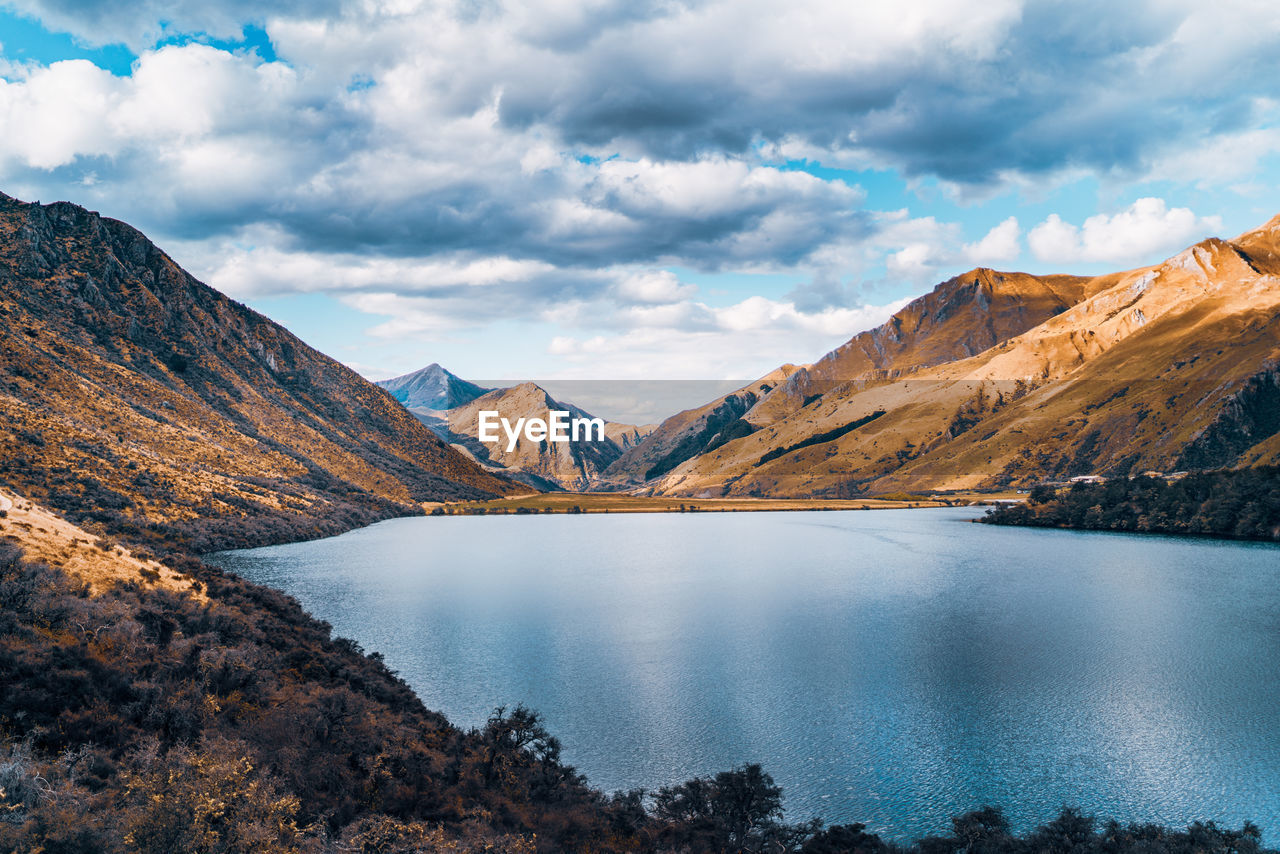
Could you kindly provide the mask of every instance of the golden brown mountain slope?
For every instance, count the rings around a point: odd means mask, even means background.
[[[447,419],[450,438],[483,464],[496,467],[503,473],[540,488],[589,489],[596,483],[603,471],[623,453],[624,448],[633,446],[654,427],[605,422],[603,438],[580,439],[566,442],[531,441],[521,436],[512,450],[508,451],[508,438],[501,428],[496,431],[499,441],[495,443],[478,441],[479,412],[495,411],[515,428],[518,418],[549,420],[550,410],[568,411],[574,419],[592,419],[591,415],[577,406],[557,401],[538,385],[527,382],[516,386],[495,390],[442,414]]]
[[[1280,425],[1280,280],[1276,276],[1280,245],[1280,223],[1275,221],[1232,242],[1208,239],[1159,265],[1081,282],[1082,302],[1011,339],[971,357],[895,374],[868,376],[842,385],[753,433],[689,461],[667,474],[656,487],[661,493],[679,495],[845,495],[863,492],[1003,486],[1076,475],[1276,462]]]
[[[977,268],[943,283],[901,310],[882,326],[858,335],[807,369],[813,379],[838,382],[867,375],[874,371],[898,371],[934,365],[972,356],[1025,331],[1080,302],[1087,295],[1088,278],[1062,275],[1038,277],[1018,272],[1000,272],[986,268]]]
[[[132,227],[71,204],[26,204],[0,194],[0,469],[0,482],[80,522],[90,521],[140,540],[158,523],[185,530],[195,549],[327,533],[391,515],[416,512],[420,501],[511,494],[518,486],[484,471],[444,444],[386,393],[260,315],[199,283]]]
[[[91,592],[98,595],[121,582],[139,583],[190,595],[201,601],[205,599],[194,580],[153,559],[137,556],[125,547],[100,539],[17,495],[0,491],[0,542],[9,541],[21,545],[27,559],[57,566],[88,585]]]
[[[845,383],[874,377],[887,378],[908,370],[932,366],[972,356],[1025,331],[1076,304],[1087,295],[1088,278],[1060,275],[1038,277],[1016,272],[1001,272],[979,267],[938,285],[933,291],[913,301],[879,327],[859,334],[815,363],[798,371],[761,401],[744,418],[755,426],[764,426],[789,415],[813,399]]]
[[[896,375],[901,372],[971,356],[1031,328],[1079,302],[1086,294],[1087,278],[1061,275],[1040,277],[979,268],[939,284],[933,291],[911,302],[881,326],[858,335],[810,366],[786,365],[753,384],[695,410],[680,413],[664,422],[648,441],[613,465],[607,475],[619,485],[633,485],[660,475],[692,457],[789,416],[840,385]]]

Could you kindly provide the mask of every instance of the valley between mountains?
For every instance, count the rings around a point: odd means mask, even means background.
[[[139,540],[179,531],[197,549],[278,541],[333,532],[392,515],[420,512],[423,502],[475,501],[536,491],[600,491],[669,497],[844,499],[893,493],[1023,488],[1077,477],[1275,465],[1280,456],[1280,217],[1229,241],[1210,237],[1157,265],[1095,277],[1039,276],[980,268],[951,279],[810,365],[785,365],[731,393],[648,426],[607,422],[603,441],[483,443],[477,437],[478,412],[491,409],[509,418],[546,418],[554,409],[589,418],[592,414],[530,382],[495,389],[465,381],[436,364],[375,386],[254,312],[195,280],[136,230],[69,203],[29,204],[0,199],[1,428],[9,437],[0,476],[13,492]]]

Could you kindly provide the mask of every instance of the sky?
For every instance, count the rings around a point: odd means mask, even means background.
[[[469,379],[750,380],[785,362],[809,363],[942,281],[977,266],[1032,272],[1098,273],[1154,263],[1209,235],[1232,237],[1280,213],[1280,5],[1272,2],[1020,2],[1016,0],[896,0],[892,3],[620,0],[457,0],[283,0],[269,5],[243,0],[0,0],[0,191],[28,201],[70,200],[137,226],[197,277],[282,323],[309,343],[376,380],[437,363]]]

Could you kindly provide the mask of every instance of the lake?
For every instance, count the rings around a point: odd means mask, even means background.
[[[902,841],[949,829],[949,817],[988,803],[1001,805],[1019,830],[1050,820],[1064,803],[1125,821],[1259,823],[1268,844],[1280,843],[1280,548],[1271,545],[974,525],[977,508],[890,511],[422,517],[392,520],[326,540],[213,555],[208,561],[294,595],[308,611],[387,660],[426,702],[462,727],[480,726],[494,706],[521,702],[538,710],[564,745],[564,757],[604,790],[660,786],[758,761],[783,788],[788,820],[859,821]]]

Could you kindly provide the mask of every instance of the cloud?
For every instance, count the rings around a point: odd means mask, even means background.
[[[940,222],[933,217],[911,218],[906,210],[883,213],[878,219],[879,230],[874,239],[875,245],[889,251],[884,261],[889,278],[921,285],[934,281],[939,268],[962,260],[959,253],[960,230],[957,224]]]
[[[760,323],[778,325],[778,344],[807,349],[806,337],[857,333],[879,275],[901,290],[929,285],[952,268],[1012,261],[1022,247],[1022,227],[1012,216],[973,241],[946,218],[872,209],[861,186],[796,170],[794,161],[853,170],[887,170],[913,188],[943,188],[966,200],[1082,176],[1104,181],[1241,182],[1280,149],[1272,81],[1280,76],[1280,8],[1241,0],[1209,8],[1180,0],[1149,0],[1131,5],[980,0],[910,0],[890,5],[798,0],[783,7],[763,0],[540,0],[508,5],[473,0],[285,0],[264,11],[241,0],[110,5],[102,0],[7,0],[7,5],[92,44],[122,41],[138,54],[130,73],[118,77],[81,60],[43,65],[0,60],[0,126],[22,131],[0,135],[0,178],[6,191],[34,198],[68,197],[139,226],[210,282],[242,298],[307,292],[333,293],[363,311],[387,315],[381,335],[521,318],[564,324],[568,342],[609,334],[646,347],[686,333],[723,347],[733,331],[769,341]],[[1200,237],[1216,221],[1145,199],[1126,211],[1073,225],[1051,216],[1026,235],[1035,257],[1055,263],[1133,262]],[[714,309],[666,268],[789,275],[797,284],[787,296]],[[246,23],[265,29],[272,51],[222,50],[192,39],[239,39]]]
[[[324,254],[286,251],[270,246],[239,249],[223,245],[202,263],[212,266],[207,282],[224,292],[241,299],[297,293],[321,292],[342,293],[393,290],[400,293],[428,293],[444,296],[465,289],[491,290],[498,287],[525,286],[550,278],[564,281],[560,271],[544,262],[514,259],[502,256],[442,255],[426,259],[408,259],[350,254]]]
[[[151,46],[167,35],[197,33],[225,39],[237,39],[247,24],[264,24],[268,17],[298,15],[314,16],[337,13],[342,5],[334,0],[275,0],[270,5],[271,15],[264,14],[264,5],[250,0],[138,0],[124,4],[107,0],[6,0],[4,5],[20,13],[40,19],[51,30],[70,33],[87,45],[125,44],[138,51]]]
[[[1021,229],[1016,217],[1011,216],[993,228],[980,240],[975,243],[965,244],[962,252],[972,263],[983,266],[989,266],[995,262],[1015,260],[1021,253]]]
[[[543,130],[512,131],[501,124],[495,92],[469,112],[456,111],[449,96],[433,100],[431,86],[401,79],[399,68],[371,90],[335,90],[311,70],[191,43],[143,53],[128,77],[117,77],[82,60],[31,67],[16,79],[0,82],[0,124],[33,131],[0,137],[0,171],[11,183],[82,187],[85,174],[93,172],[95,189],[85,201],[152,232],[181,237],[227,235],[254,224],[272,227],[297,249],[410,257],[454,253],[498,254],[573,266],[607,263],[676,263],[707,270],[747,266],[759,269],[796,266],[827,244],[856,241],[869,231],[858,188],[739,158],[709,155],[688,161],[614,158],[596,162],[551,143]]]
[[[818,270],[811,280],[796,286],[787,296],[798,309],[811,312],[829,308],[857,308],[873,292],[883,287],[898,289],[904,284],[917,288],[928,286],[963,268],[975,266],[994,266],[1017,259],[1021,254],[1021,229],[1016,217],[1009,217],[991,229],[979,241],[964,243],[958,223],[942,222],[932,217],[913,217],[905,210],[881,212],[872,217],[869,236],[858,245],[856,252],[826,254],[825,250],[814,255]],[[886,282],[866,281],[848,273],[877,263],[883,262]]]
[[[681,283],[675,274],[666,270],[642,272],[627,276],[615,287],[614,292],[620,300],[648,304],[668,304],[692,297],[697,290],[696,286]]]
[[[0,124],[9,129],[22,128],[22,133],[5,133],[0,141],[0,163],[17,161],[35,169],[48,170],[71,163],[77,159],[111,155],[119,149],[119,142],[111,130],[111,112],[120,100],[119,80],[86,60],[72,60],[37,69],[26,79],[15,82],[0,80]]]
[[[1192,147],[1167,152],[1153,162],[1146,176],[1147,180],[1194,184],[1197,188],[1211,190],[1226,184],[1254,177],[1263,171],[1262,164],[1268,159],[1280,154],[1280,127],[1263,127],[1221,134]],[[1268,116],[1274,122],[1280,122],[1280,104],[1266,99],[1258,101],[1258,112]]]
[[[1099,214],[1089,218],[1079,227],[1064,221],[1055,213],[1029,232],[1028,242],[1032,251],[1039,260],[1054,263],[1098,262],[1137,264],[1178,250],[1221,228],[1219,217],[1200,217],[1187,208],[1168,208],[1163,199],[1147,197],[1137,200],[1128,208],[1113,215]]]
[[[1100,4],[904,2],[893,7],[797,1],[780,14],[776,5],[737,2],[676,5],[627,26],[605,29],[552,55],[538,54],[538,76],[503,80],[502,122],[512,127],[550,126],[571,143],[620,151],[626,155],[684,159],[709,151],[742,153],[757,145],[846,166],[880,165],[913,176],[933,175],[962,186],[1002,183],[1009,174],[1046,176],[1068,169],[1140,172],[1152,159],[1230,131],[1229,124],[1254,120],[1253,100],[1270,92],[1265,80],[1278,69],[1272,43],[1277,11],[1245,2],[1209,14],[1185,3],[1145,3],[1123,8]],[[1232,26],[1227,50],[1217,42],[1219,15],[1250,20],[1257,30]],[[1200,120],[1207,100],[1225,124],[1209,128]],[[516,28],[511,61],[523,61],[528,45]],[[1216,36],[1195,38],[1198,28]]]
[[[665,14],[651,16],[628,27],[605,30],[546,60],[546,75],[512,82],[504,94],[503,119],[514,126],[554,125],[571,143],[619,148],[628,153],[682,159],[710,150],[744,152],[758,139],[775,142],[791,132],[820,145],[848,139],[861,117],[892,106],[902,87],[920,74],[936,80],[948,65],[983,60],[1001,43],[1018,14],[1018,3],[1005,0],[988,3],[914,2],[890,8],[869,4],[798,2],[784,10],[761,0],[667,5]],[[515,43],[524,41],[517,29]]]
[[[803,312],[787,300],[772,300],[756,296],[722,308],[695,304],[686,305],[681,322],[637,323],[629,328],[611,330],[610,334],[559,335],[547,347],[569,370],[588,371],[597,376],[624,379],[643,379],[658,376],[675,379],[737,378],[764,373],[782,363],[817,358],[854,334],[882,323],[907,301],[902,299],[885,305]]]
[[[889,6],[798,0],[784,8],[760,0],[708,0],[692,3],[534,1],[505,7],[474,2],[274,3],[269,16],[241,0],[132,4],[127,8],[94,0],[10,0],[8,5],[89,42],[126,41],[146,57],[148,44],[173,33],[209,33],[233,38],[247,22],[264,26],[282,62],[319,87],[299,110],[346,130],[328,149],[341,160],[353,143],[393,169],[430,156],[436,165],[459,167],[501,156],[503,169],[523,161],[525,178],[555,170],[554,153],[570,152],[660,163],[690,163],[706,158],[809,157],[832,165],[893,168],[908,177],[932,176],[961,187],[983,187],[1074,170],[1139,175],[1185,151],[1210,150],[1218,138],[1242,138],[1268,120],[1269,82],[1280,70],[1274,39],[1280,8],[1239,0],[1214,6],[1153,0],[1121,7],[1096,1],[1070,4],[1000,0],[914,0]],[[467,149],[455,121],[486,116],[494,138]],[[198,110],[208,95],[190,68],[179,78],[194,85],[176,113]],[[326,178],[339,178],[350,163],[315,164]],[[277,142],[291,138],[289,121],[271,135]],[[543,156],[536,170],[526,155]]]
[[[789,300],[751,296],[726,305],[710,305],[697,299],[695,287],[681,282],[667,270],[608,270],[609,283],[577,288],[555,300],[531,296],[525,287],[500,281],[441,289],[434,285],[414,293],[377,289],[377,277],[366,277],[367,289],[344,292],[339,299],[355,311],[381,319],[365,331],[373,340],[387,342],[410,340],[446,340],[475,327],[499,321],[548,325],[556,331],[546,338],[545,351],[563,366],[559,373],[614,379],[680,379],[741,378],[799,358],[816,358],[858,332],[879,324],[908,301],[904,298],[880,305],[804,310]]]
[[[782,170],[722,157],[707,157],[687,162],[613,159],[599,164],[566,166],[561,173],[562,197],[543,208],[548,216],[528,235],[529,251],[538,251],[563,262],[593,259],[603,254],[620,261],[654,260],[711,269],[748,266],[777,268],[795,266],[827,243],[856,240],[869,233],[868,217],[857,209],[864,197],[860,191],[840,181],[825,181],[805,173]]]

